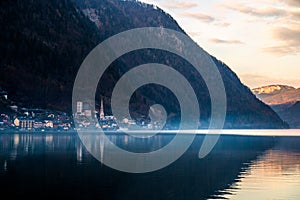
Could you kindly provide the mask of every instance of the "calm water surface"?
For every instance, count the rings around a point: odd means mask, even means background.
[[[61,199],[150,199],[178,199],[199,200],[203,199],[270,200],[300,200],[300,137],[264,136],[240,136],[226,135],[222,136],[211,153],[203,159],[198,158],[199,149],[203,140],[203,135],[197,135],[192,145],[182,157],[169,166],[159,171],[142,174],[131,174],[117,171],[102,164],[91,156],[82,144],[77,135],[69,133],[57,133],[53,134],[41,133],[28,134],[24,133],[0,133],[0,195],[10,197],[7,199],[39,199],[47,197]],[[120,147],[135,152],[149,152],[160,148],[171,141],[174,135],[157,135],[151,139],[136,139],[126,135],[118,134],[109,134],[109,139]],[[94,148],[98,148],[102,152],[106,150],[101,144],[93,144]],[[183,137],[191,137],[189,134]]]

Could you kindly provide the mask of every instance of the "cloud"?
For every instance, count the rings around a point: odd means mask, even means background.
[[[286,4],[291,6],[295,6],[300,7],[300,1],[298,0],[279,0],[282,2]]]
[[[295,46],[281,45],[277,45],[279,46],[274,46],[263,48],[263,51],[269,53],[275,54],[280,56],[289,55],[295,55],[299,53],[300,51],[300,47]]]
[[[181,13],[180,16],[182,17],[186,17],[193,18],[197,20],[199,20],[206,23],[213,23],[213,25],[221,27],[227,27],[231,25],[230,23],[226,22],[223,21],[212,16],[202,13],[198,13],[184,12],[186,13]]]
[[[289,44],[294,45],[292,44],[300,45],[300,25],[299,27],[295,29],[287,28],[285,27],[277,28],[274,33],[276,38],[280,39],[287,42]]]
[[[289,13],[291,18],[296,20],[300,20],[300,10],[296,11],[292,11]]]
[[[225,5],[225,4],[220,6],[238,12],[245,14],[251,15],[257,17],[280,17],[285,16],[287,15],[287,11],[283,9],[279,8],[272,7],[260,8],[261,9],[251,7],[241,4],[237,4]]]
[[[274,77],[264,76],[266,75],[252,74],[240,74],[241,81],[249,87],[251,88],[255,88],[268,85],[279,84],[292,86],[296,87],[300,87],[300,83],[299,79],[290,79]]]
[[[168,1],[162,4],[161,5],[166,8],[173,9],[185,9],[192,8],[198,6],[198,4],[193,2],[187,2],[183,1],[183,2],[171,0]]]
[[[239,77],[243,83],[249,87],[250,88],[255,88],[267,85],[269,85],[270,81],[270,77],[265,76],[256,74],[240,74]]]
[[[196,19],[207,23],[210,23],[216,20],[214,17],[201,13],[181,13],[183,14],[179,14],[184,17],[188,17]]]
[[[254,17],[255,21],[253,23],[258,20],[267,23],[268,27],[272,34],[270,36],[273,40],[273,45],[267,46],[262,48],[263,52],[271,53],[282,56],[287,55],[294,55],[300,53],[300,9],[295,9],[294,5],[300,5],[300,0],[292,1],[294,0],[285,0],[287,1],[279,0],[274,2],[284,2],[284,4],[279,7],[274,7],[275,4],[270,1],[272,0],[268,0],[263,3],[269,2],[267,4],[256,4],[260,6],[255,7],[251,7],[245,4],[238,3],[226,4],[222,4],[221,7],[237,12]],[[279,25],[283,27],[275,27]]]
[[[214,23],[214,25],[223,27],[227,27],[231,25],[231,23],[225,22],[218,22]]]
[[[224,4],[218,4],[217,7],[219,7],[246,15],[254,17],[254,19],[258,18],[261,20],[268,20],[269,23],[273,23],[274,24],[279,23],[279,19],[281,24],[282,23],[287,24],[285,23],[295,22],[299,23],[300,19],[300,0],[254,0],[252,6],[250,6],[245,3],[234,1],[229,4],[230,3]],[[277,2],[281,3],[283,4],[277,4],[279,3]],[[276,20],[278,21],[273,21]]]
[[[279,45],[275,46],[268,47],[263,49],[266,53],[267,52],[280,55],[285,55],[296,54],[300,53],[300,26],[297,28],[291,28],[283,27],[277,28],[273,30],[273,36],[276,41],[279,41]]]
[[[219,44],[244,44],[242,41],[238,40],[226,40],[214,38],[213,38],[208,41]]]
[[[197,37],[203,34],[200,32],[193,32],[189,31],[188,34],[193,37]]]

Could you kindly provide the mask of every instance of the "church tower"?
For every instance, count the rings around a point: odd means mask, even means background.
[[[100,112],[100,119],[104,119],[104,115],[105,117],[104,112],[103,99],[101,96]]]

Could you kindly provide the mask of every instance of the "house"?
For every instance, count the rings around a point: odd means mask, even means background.
[[[34,119],[33,119],[30,117],[20,117],[19,119],[18,117],[19,123],[19,128],[25,130],[29,130],[33,129]]]
[[[21,126],[20,125],[20,120],[16,117],[13,122],[13,124],[17,127]]]
[[[48,128],[54,128],[54,124],[52,120],[45,120],[45,127]]]
[[[45,127],[45,122],[44,124],[42,120],[35,120],[33,124],[33,128],[36,129],[41,129]]]
[[[7,101],[8,97],[8,93],[5,91],[0,91],[0,96],[5,98]]]
[[[16,112],[18,111],[18,106],[14,105],[13,105],[9,107],[11,108],[11,109]]]

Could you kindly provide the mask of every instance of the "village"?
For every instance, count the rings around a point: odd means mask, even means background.
[[[72,118],[65,112],[49,110],[50,109],[32,108],[28,108],[20,106],[17,102],[11,100],[7,92],[0,89],[0,103],[1,107],[0,120],[0,131],[52,131],[50,130],[57,131],[67,131],[74,130],[74,124]]]
[[[76,102],[76,111],[73,115],[66,112],[37,108],[28,108],[19,106],[16,102],[10,100],[6,91],[0,90],[0,104],[2,107],[0,115],[0,131],[19,131],[32,132],[36,131],[40,132],[55,131],[66,131],[73,132],[77,130],[84,130],[101,129],[107,131],[116,131],[120,129],[148,130],[159,129],[161,128],[161,124],[157,123],[149,123],[145,116],[142,117],[136,120],[130,119],[130,117],[125,117],[118,122],[113,115],[105,115],[103,103],[103,99],[101,98],[99,109],[91,110],[88,103],[80,101]],[[92,123],[96,121],[91,119],[97,119],[96,123]]]

